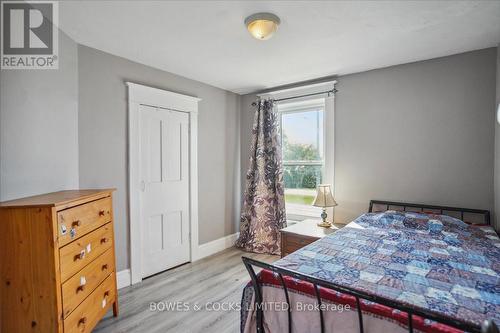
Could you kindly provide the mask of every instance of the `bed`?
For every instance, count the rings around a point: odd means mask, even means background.
[[[496,326],[500,321],[500,239],[490,225],[490,213],[484,210],[402,203],[372,200],[368,211],[342,229],[311,244],[271,264],[263,263],[243,256],[243,261],[252,279],[244,289],[241,306],[241,333],[260,332],[414,332],[498,332]],[[262,269],[257,275],[255,267]]]

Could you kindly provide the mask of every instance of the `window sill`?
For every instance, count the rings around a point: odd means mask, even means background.
[[[321,208],[316,207],[297,204],[286,204],[286,215],[288,220],[301,221],[306,219],[315,218],[319,219],[322,211]]]

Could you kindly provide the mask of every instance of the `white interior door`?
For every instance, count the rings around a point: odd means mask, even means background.
[[[189,198],[189,114],[150,106],[140,105],[139,110],[140,134],[140,174],[141,178],[140,215],[141,220],[143,277],[149,276],[186,262],[190,261]]]

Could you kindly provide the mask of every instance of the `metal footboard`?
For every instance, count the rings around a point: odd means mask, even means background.
[[[319,291],[319,287],[330,289],[345,294],[355,297],[359,324],[359,332],[364,333],[363,322],[363,315],[360,302],[363,299],[393,308],[407,313],[408,317],[408,331],[411,333],[414,331],[413,322],[413,316],[418,316],[438,322],[467,332],[488,333],[500,333],[494,322],[490,320],[486,321],[482,326],[476,325],[449,317],[442,316],[430,311],[422,310],[391,300],[366,293],[357,291],[347,287],[338,285],[303,274],[275,266],[246,257],[242,257],[243,262],[251,278],[255,296],[256,323],[257,333],[264,333],[263,323],[264,317],[262,291],[262,285],[254,269],[256,267],[268,270],[277,274],[285,295],[285,299],[288,306],[288,332],[292,333],[291,324],[292,316],[290,300],[284,277],[287,276],[311,283],[314,287],[315,295],[318,301],[321,332],[323,333],[332,331],[325,327],[323,312],[321,306],[321,299]]]

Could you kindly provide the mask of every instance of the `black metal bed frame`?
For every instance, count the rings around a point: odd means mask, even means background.
[[[325,326],[319,287],[328,289],[352,296],[355,298],[358,316],[359,328],[360,333],[364,333],[363,320],[363,313],[360,304],[361,299],[366,300],[390,307],[407,313],[408,317],[408,332],[414,333],[413,322],[413,316],[418,316],[468,332],[485,333],[499,333],[498,328],[492,320],[485,321],[482,326],[477,325],[446,316],[441,315],[431,311],[423,309],[419,309],[405,304],[340,285],[316,278],[312,276],[286,269],[262,262],[246,257],[242,257],[243,262],[251,278],[251,282],[254,290],[254,300],[256,315],[256,329],[257,333],[264,333],[263,320],[264,316],[262,292],[262,284],[259,280],[258,274],[255,272],[254,267],[268,270],[277,274],[282,288],[283,288],[286,302],[288,306],[288,333],[292,333],[291,325],[292,317],[290,300],[284,277],[290,277],[311,283],[313,285],[319,308],[320,325],[322,333],[330,332],[333,330],[325,328]],[[404,211],[407,207],[425,209],[437,210],[441,213],[448,211],[461,212],[461,217],[465,213],[483,214],[486,223],[490,224],[490,213],[486,210],[439,206],[394,202],[375,200],[370,200],[369,212],[372,212],[374,205],[386,205],[387,208],[394,206],[403,207]]]
[[[374,205],[381,205],[387,208],[384,210],[388,210],[392,207],[402,207],[403,211],[407,211],[407,208],[418,208],[422,213],[426,210],[437,212],[441,214],[448,212],[456,212],[460,213],[460,219],[464,221],[464,214],[469,213],[483,215],[485,224],[491,225],[490,214],[488,210],[475,209],[444,206],[429,205],[423,204],[407,203],[397,202],[378,200],[370,200],[369,208],[368,212],[373,212]]]

